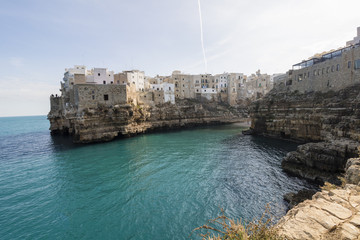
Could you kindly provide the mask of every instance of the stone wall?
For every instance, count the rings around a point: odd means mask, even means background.
[[[62,102],[61,97],[52,95],[51,97],[50,95],[50,112],[56,112],[62,110]]]
[[[145,104],[149,105],[153,103],[154,101],[154,93],[152,92],[139,92],[138,95],[138,103],[141,104]]]
[[[74,102],[78,109],[91,108],[95,108],[100,105],[111,106],[118,104],[123,104],[127,103],[126,85],[112,85],[84,84],[79,85],[74,85]]]

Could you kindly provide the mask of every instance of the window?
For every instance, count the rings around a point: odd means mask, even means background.
[[[298,76],[298,81],[302,81],[303,76],[304,75],[300,74]],[[259,85],[260,87],[262,86],[260,85]]]
[[[93,89],[92,94],[94,94],[94,90]]]
[[[113,81],[111,81],[111,84],[113,84]]]
[[[360,59],[358,59],[354,61],[354,69],[357,70],[355,69],[360,69]]]
[[[109,98],[107,93],[106,95],[105,93],[104,97],[104,101],[108,101]]]
[[[331,68],[331,72],[334,72],[335,68],[334,64]]]
[[[100,73],[98,73],[98,76],[100,76]]]
[[[337,64],[336,69],[336,71],[339,71],[340,70],[340,66],[341,65]]]
[[[103,81],[103,84],[106,84],[106,81]]]
[[[169,87],[169,90],[171,90],[171,87]]]
[[[118,79],[117,84],[120,84],[120,81]]]
[[[92,100],[96,99],[95,98],[94,94],[92,97]]]
[[[351,61],[348,61],[348,68],[351,68]]]

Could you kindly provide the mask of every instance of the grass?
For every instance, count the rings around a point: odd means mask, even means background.
[[[209,221],[208,224],[204,225],[193,230],[193,232],[198,231],[204,229],[207,231],[205,234],[199,234],[203,240],[285,240],[278,233],[277,229],[273,226],[273,222],[271,217],[266,217],[269,216],[269,206],[267,206],[265,211],[262,215],[260,219],[245,223],[241,221],[236,221],[225,216],[223,210],[221,210],[222,214],[218,217]]]

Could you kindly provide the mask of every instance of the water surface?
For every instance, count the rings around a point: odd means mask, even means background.
[[[297,144],[271,139],[241,135],[241,128],[232,125],[145,135],[98,144],[82,145],[74,145],[69,138],[59,137],[51,137],[48,130],[49,125],[45,116],[34,117],[0,118],[0,239],[186,239],[193,229],[204,224],[210,219],[218,216],[222,207],[228,217],[247,219],[260,216],[265,209],[265,204],[270,203],[272,213],[276,216],[285,215],[287,206],[282,197],[287,192],[314,187],[300,179],[288,176],[281,171],[280,165],[282,157],[289,151],[295,150]]]

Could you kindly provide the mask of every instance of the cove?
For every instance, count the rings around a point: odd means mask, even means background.
[[[224,209],[226,216],[250,220],[261,215],[265,209],[266,204],[270,203],[272,214],[279,218],[286,213],[287,206],[283,199],[283,194],[305,188],[315,188],[311,184],[303,180],[286,175],[281,169],[281,160],[287,152],[295,150],[298,145],[294,143],[260,137],[242,135],[240,126],[228,125],[162,133],[147,134],[100,144],[80,145],[71,144],[71,138],[50,136],[45,116],[14,118],[5,130],[4,124],[0,124],[0,165],[0,236],[4,239],[138,239],[186,239],[194,228],[198,227],[220,214],[220,208]],[[8,130],[13,126],[23,126],[15,131]],[[9,118],[0,118],[0,123],[4,123]],[[35,123],[38,127],[30,128]],[[193,234],[192,239],[199,238]]]

